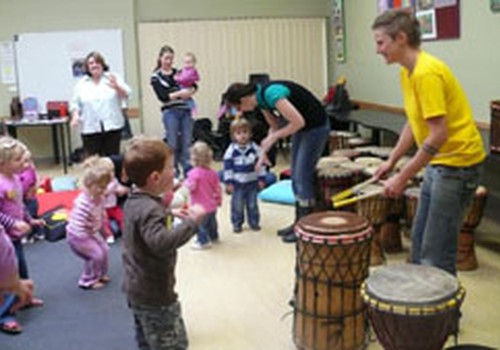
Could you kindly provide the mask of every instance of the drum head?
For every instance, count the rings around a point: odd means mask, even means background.
[[[405,197],[412,198],[417,198],[417,200],[420,196],[421,188],[419,187],[408,187],[404,192]]]
[[[320,212],[311,214],[301,218],[297,224],[299,230],[314,235],[328,236],[348,234],[354,232],[359,232],[365,230],[369,225],[368,220],[363,217],[351,212],[335,211],[327,211],[325,212]]]
[[[366,291],[369,296],[382,302],[388,303],[392,305],[419,306],[432,306],[443,302],[452,298],[457,293],[459,286],[457,279],[446,271],[430,266],[410,264],[396,264],[382,267],[373,272],[366,281]]]

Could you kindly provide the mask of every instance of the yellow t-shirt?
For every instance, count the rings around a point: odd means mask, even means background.
[[[420,148],[430,132],[425,120],[443,115],[446,120],[448,138],[437,154],[429,163],[457,167],[470,166],[483,161],[486,155],[481,136],[477,128],[467,99],[458,81],[445,63],[425,52],[421,51],[418,56],[416,65],[411,76],[406,68],[402,67],[400,73],[405,109],[412,132],[417,144]]]

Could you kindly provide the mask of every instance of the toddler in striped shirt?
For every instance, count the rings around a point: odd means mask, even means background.
[[[103,157],[93,156],[85,161],[83,165],[83,174],[81,179],[83,187],[82,191],[75,200],[70,216],[67,227],[67,240],[73,252],[78,256],[84,260],[84,268],[78,282],[79,287],[83,289],[101,289],[110,279],[108,275],[108,245],[103,237],[103,230],[108,229],[105,225],[105,210],[104,201],[106,190],[108,185],[115,176],[109,169],[108,160]]]

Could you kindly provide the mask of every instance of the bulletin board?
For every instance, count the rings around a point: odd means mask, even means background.
[[[15,61],[17,76],[18,91],[21,99],[34,96],[38,102],[39,112],[45,113],[46,102],[51,100],[62,101],[70,101],[75,83],[81,78],[82,70],[82,61],[91,51],[97,51],[102,54],[111,71],[124,77],[124,64],[122,44],[122,33],[120,29],[99,29],[95,30],[31,33],[19,34],[14,37]]]
[[[421,24],[422,34],[422,40],[435,40],[454,39],[460,37],[460,0],[379,0],[378,3],[380,13],[388,9],[397,8],[407,8],[414,11]]]

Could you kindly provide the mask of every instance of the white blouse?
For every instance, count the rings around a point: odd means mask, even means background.
[[[86,134],[97,133],[103,131],[109,131],[121,129],[124,125],[124,119],[122,111],[122,106],[126,104],[126,99],[120,98],[116,90],[109,85],[110,81],[110,73],[105,72],[98,83],[94,82],[91,77],[86,75],[79,80],[75,86],[72,99],[70,105],[70,112],[78,111],[80,116],[81,133]],[[118,74],[112,73],[116,78],[117,84],[127,92],[127,96],[130,96],[131,89]]]

